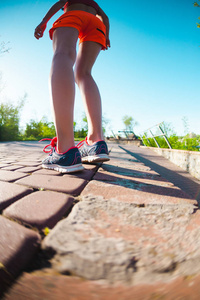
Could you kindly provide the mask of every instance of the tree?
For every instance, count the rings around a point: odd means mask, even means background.
[[[73,129],[75,133],[77,123],[74,121],[73,124]]]
[[[49,122],[46,117],[44,117],[38,122],[34,120],[30,120],[30,121],[27,125],[26,123],[26,127],[24,135],[24,139],[35,140],[39,140],[43,138],[52,138],[56,136],[56,134],[54,124],[53,122]]]
[[[8,141],[19,140],[20,138],[20,130],[19,126],[20,118],[20,114],[23,107],[26,99],[26,95],[24,95],[24,96],[15,107],[13,104],[7,103],[1,103],[0,106],[0,141]]]
[[[110,123],[110,120],[104,116],[102,116],[102,126],[104,137],[106,135],[107,127]]]
[[[24,95],[24,97],[20,100],[16,106],[13,105],[8,102],[6,103],[1,103],[0,106],[0,141],[5,141],[18,140],[20,137],[19,123],[20,119],[20,113],[24,105],[26,97],[26,95]],[[8,48],[8,41],[6,44],[3,40],[0,43],[0,57],[4,54],[9,52],[10,48]],[[2,74],[0,71],[0,92],[1,92],[3,88],[2,79]]]
[[[195,7],[200,7],[200,4],[199,3],[200,3],[200,0],[198,0],[198,2],[194,2],[194,5]],[[200,23],[197,23],[197,28],[200,28]],[[198,18],[200,20],[200,17]],[[198,2],[199,2],[199,3]]]
[[[7,43],[3,41],[1,42],[0,43],[0,55],[5,54],[3,53],[8,53],[11,48],[9,48],[7,47],[9,43],[8,41]]]
[[[7,45],[9,44],[9,42],[5,43],[3,40],[1,43],[0,41],[0,55],[1,57],[4,53],[8,53],[10,49],[9,47],[8,49]],[[1,92],[3,88],[2,79],[2,72],[0,72],[0,92]]]
[[[196,2],[194,2],[194,6],[196,7],[200,7],[200,5]],[[199,1],[200,1],[200,0],[197,0]]]
[[[185,135],[189,134],[189,124],[188,119],[185,115],[182,119],[184,128],[184,131]]]
[[[104,116],[102,116],[102,128],[104,135],[106,132],[106,128],[110,121],[109,119],[108,119]],[[84,124],[82,129],[84,129],[84,131],[88,132],[88,126],[87,117],[84,111],[83,116],[83,120],[82,118],[83,124]]]
[[[134,127],[138,125],[138,122],[134,120],[134,118],[130,116],[126,115],[122,118],[122,120],[125,126],[125,130],[128,131],[133,131]]]
[[[84,125],[83,124],[83,129],[86,131],[88,131],[88,126],[87,117],[85,113],[84,111],[82,120]]]
[[[2,77],[2,72],[0,70],[0,93],[1,93],[4,87]]]
[[[162,129],[167,137],[173,136],[177,135],[176,134],[174,130],[174,127],[172,127],[172,124],[168,122],[164,122],[166,121],[162,122],[162,124],[160,125]]]

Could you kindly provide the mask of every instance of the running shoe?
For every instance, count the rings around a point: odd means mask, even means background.
[[[107,144],[102,140],[96,142],[91,145],[89,145],[87,141],[87,136],[86,139],[78,143],[77,148],[79,149],[83,163],[86,162],[102,162],[109,161],[110,159],[108,155],[108,151]]]
[[[81,156],[78,148],[76,147],[69,148],[67,152],[61,154],[57,152],[56,145],[57,141],[57,137],[56,137],[52,139],[44,139],[40,141],[48,140],[51,141],[49,145],[45,146],[43,150],[45,153],[49,153],[49,156],[42,161],[42,167],[48,169],[52,169],[62,173],[69,173],[81,171],[84,169],[81,162]],[[45,149],[51,146],[51,150],[47,150]]]

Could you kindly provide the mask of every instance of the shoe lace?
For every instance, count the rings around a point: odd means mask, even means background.
[[[57,141],[57,137],[52,138],[54,139],[46,138],[41,140],[38,142],[44,141],[48,141],[46,140],[51,141],[50,144],[46,145],[43,149],[43,152],[48,153],[50,153],[51,154],[53,150],[54,147],[55,149]],[[51,149],[49,150],[45,150],[49,147],[51,147]]]

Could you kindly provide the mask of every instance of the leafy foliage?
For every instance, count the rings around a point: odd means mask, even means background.
[[[139,124],[138,123],[138,122],[134,120],[135,119],[131,116],[125,115],[122,119],[123,122],[125,126],[125,130],[128,131],[133,131],[134,127]]]
[[[198,2],[194,2],[194,6],[199,8],[200,7],[200,0],[198,0]],[[197,28],[200,28],[200,23],[197,23]],[[198,18],[200,20],[200,17]],[[198,2],[199,2],[199,3]]]
[[[81,131],[84,136],[81,137],[86,137],[88,130],[88,124],[87,117],[85,113],[84,112],[82,118],[83,126],[82,124],[83,128],[82,127]],[[110,122],[110,120],[104,116],[102,118],[102,128],[104,135],[106,134],[106,130],[108,125]],[[75,138],[77,134],[75,131]],[[77,131],[80,132],[80,131],[81,130]]]
[[[168,137],[170,137],[176,135],[174,128],[173,128],[171,123],[166,122],[162,122],[160,125],[160,126],[162,130],[166,135]]]
[[[39,140],[45,137],[52,138],[56,136],[55,128],[53,122],[48,122],[48,121],[45,117],[41,118],[43,119],[38,122],[34,120],[30,120],[30,123],[25,125],[27,126],[26,127],[23,140],[24,139],[27,140]]]
[[[74,131],[74,138],[78,138],[77,139],[81,138],[85,138],[87,136],[87,132],[83,127],[82,129]]]
[[[4,103],[0,104],[0,141],[6,141],[29,140],[34,141],[44,138],[52,138],[56,136],[56,132],[55,127],[53,122],[49,122],[45,116],[39,121],[31,119],[26,125],[25,131],[24,129],[23,133],[20,129],[20,113],[24,105],[25,100],[26,96],[21,100],[17,106],[11,103]],[[84,139],[87,135],[87,119],[83,118],[84,123],[85,121],[84,127],[76,130],[76,122],[74,122],[74,139]],[[103,121],[104,127],[108,122],[108,120],[104,118]]]
[[[185,135],[189,134],[189,124],[188,119],[185,115],[182,119],[184,128],[184,133]]]
[[[5,54],[3,53],[8,53],[11,48],[8,48],[8,46],[9,42],[5,43],[7,42],[2,41],[1,43],[0,41],[0,55]]]
[[[40,121],[32,120],[27,124],[24,132],[22,133],[20,130],[20,114],[26,100],[26,95],[19,101],[17,105],[10,103],[0,103],[0,141],[6,141],[29,140],[39,140],[43,138],[53,138],[56,134],[55,128],[53,122],[49,122],[44,116]],[[191,134],[187,134],[182,137],[177,136],[173,128],[170,123],[163,122],[161,126],[162,130],[166,135],[173,149],[179,149],[193,151],[198,151],[198,147],[200,146],[200,135]],[[76,131],[76,122],[74,122],[74,137],[78,139],[86,138],[87,133],[86,126]],[[146,131],[143,135],[143,141],[146,146],[157,147],[155,140],[150,136],[150,138]],[[161,148],[168,148],[167,142],[165,140],[163,136],[157,136],[156,139],[157,142]],[[183,123],[186,133],[189,127],[187,118],[183,118]],[[103,122],[104,126],[109,122],[107,119],[103,118]],[[132,117],[125,116],[127,120],[132,122]]]
[[[26,96],[24,96],[24,97],[15,107],[13,104],[7,103],[1,103],[0,106],[0,141],[6,141],[19,140],[20,138],[20,130],[19,126],[20,118],[20,113],[24,105],[25,100]]]
[[[161,126],[163,131],[165,134],[172,148],[173,149],[177,149],[191,151],[198,151],[198,146],[200,146],[200,135],[190,134],[186,134],[185,136],[181,137],[176,135],[173,128],[170,123],[163,122]],[[168,144],[163,136],[149,137],[147,132],[146,131],[143,135],[143,144],[149,147],[157,147],[156,141],[159,144],[160,148],[169,148]],[[183,118],[183,125],[186,122],[185,132],[188,128],[188,120],[185,118]]]

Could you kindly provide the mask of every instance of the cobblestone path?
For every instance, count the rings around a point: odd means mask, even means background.
[[[0,298],[7,300],[39,299],[96,300],[144,300],[165,299],[169,300],[182,299],[187,300],[200,299],[200,212],[198,206],[200,199],[200,182],[164,158],[145,148],[128,145],[109,144],[110,156],[111,160],[107,163],[94,165],[84,163],[85,171],[68,175],[41,168],[41,161],[46,155],[41,151],[44,145],[33,142],[0,143]]]

